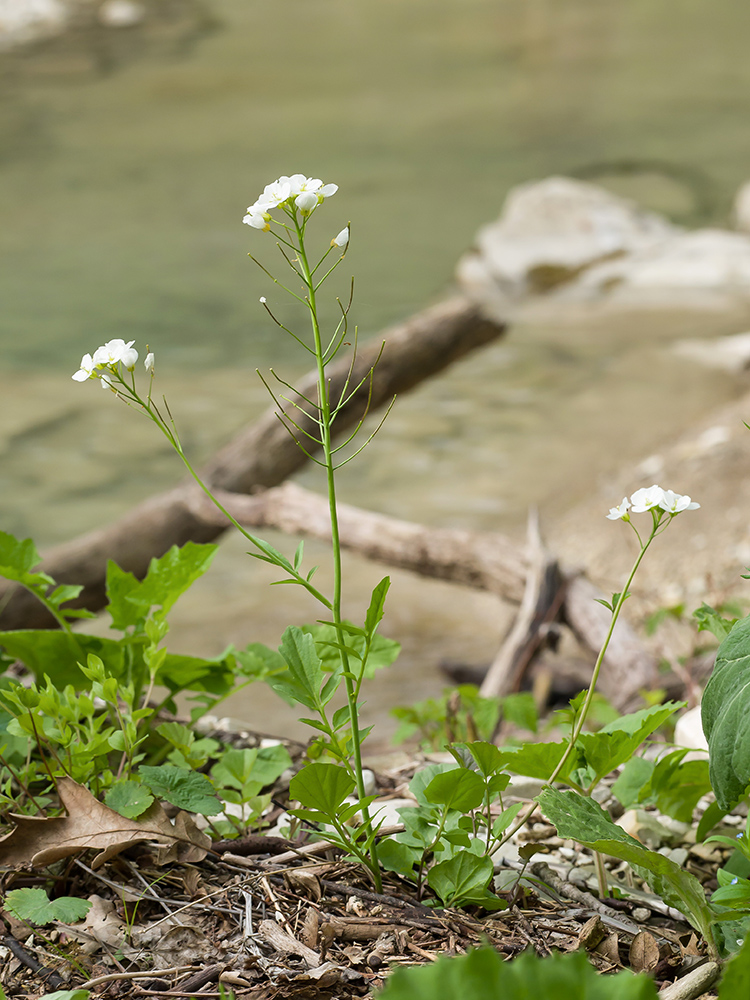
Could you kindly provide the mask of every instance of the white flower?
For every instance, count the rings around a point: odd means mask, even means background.
[[[129,352],[132,347],[134,341],[126,342],[119,338],[110,341],[96,350],[93,357],[94,367],[111,366],[118,364],[125,357],[127,361],[133,356]]]
[[[72,375],[72,379],[78,381],[84,381],[94,376],[96,367],[94,360],[91,355],[87,353],[83,356],[79,370]]]
[[[683,511],[697,509],[701,506],[696,502],[691,501],[691,497],[687,495],[679,495],[670,490],[665,490],[658,506],[668,513],[674,515]]]
[[[101,386],[104,390],[108,388],[115,392],[110,375],[106,372],[103,372],[98,375],[101,381]]]
[[[307,177],[302,173],[289,176],[284,175],[265,187],[263,192],[253,204],[249,206],[243,222],[257,229],[269,231],[271,219],[270,212],[279,207],[285,208],[290,199],[294,199],[294,207],[305,214],[312,211],[327,198],[335,194],[338,188],[335,184],[324,185],[321,179]]]
[[[623,519],[629,519],[628,510],[630,508],[630,504],[627,498],[625,496],[619,506],[611,508],[609,512],[606,516],[607,518],[612,520]]]
[[[153,375],[154,371],[155,361],[153,352],[149,352],[144,360],[144,366],[147,372]]]
[[[119,362],[129,371],[133,371],[138,358],[138,352],[134,347],[130,347],[123,351]]]
[[[268,206],[267,210],[277,207],[287,201],[293,192],[288,178],[283,177],[266,186],[256,205],[262,206],[263,205]]]
[[[338,234],[331,242],[331,246],[344,247],[349,243],[350,235],[349,227],[348,226],[338,233]]]
[[[662,488],[655,484],[648,488],[641,488],[631,495],[632,513],[640,513],[650,510],[660,505],[664,494]]]
[[[295,205],[303,212],[308,212],[318,205],[318,197],[316,193],[309,191],[304,191],[297,196],[295,200]]]
[[[262,213],[255,211],[251,211],[242,219],[243,223],[247,224],[257,229],[264,231],[270,231],[269,217],[267,217],[267,213]]]
[[[259,302],[264,305],[266,304],[267,300],[265,296],[261,296],[259,299]]]

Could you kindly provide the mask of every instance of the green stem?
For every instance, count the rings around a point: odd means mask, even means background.
[[[357,699],[357,695],[346,649],[346,637],[341,625],[342,563],[336,495],[335,474],[332,446],[330,401],[326,377],[321,334],[316,308],[315,287],[304,246],[304,222],[301,227],[295,214],[293,218],[299,244],[299,261],[308,291],[308,303],[311,319],[318,376],[321,437],[327,482],[334,570],[334,589],[331,612],[337,635],[345,683],[351,725],[355,775],[359,800],[363,801],[365,796]],[[376,844],[373,839],[370,850],[371,868],[378,892],[383,891]],[[367,838],[371,839],[372,823],[368,807],[362,804],[362,816]]]
[[[567,747],[557,766],[547,781],[547,785],[552,785],[564,768],[572,753],[586,720],[593,698],[603,663],[612,635],[631,584],[644,556],[657,532],[658,523],[655,519],[654,527],[651,534],[637,557],[613,611],[610,625],[596,661],[587,693],[581,710],[573,726]],[[519,819],[507,832],[498,845],[502,846],[525,825],[536,808],[537,803],[533,800],[527,809],[522,812]]]

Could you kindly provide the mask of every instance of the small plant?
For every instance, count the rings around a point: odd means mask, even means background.
[[[307,227],[319,208],[337,192],[337,186],[298,174],[268,184],[242,221],[254,229],[274,233],[279,250],[300,291],[286,285],[250,255],[274,283],[309,310],[310,337],[299,336],[275,315],[264,296],[260,301],[270,318],[313,359],[318,376],[315,398],[283,395],[294,388],[272,371],[275,387],[261,375],[285,428],[307,457],[324,471],[329,501],[334,577],[332,596],[326,596],[312,583],[316,567],[304,571],[302,544],[291,561],[267,543],[246,531],[226,510],[197,475],[185,453],[166,401],[161,408],[151,396],[155,367],[154,354],[149,351],[144,362],[150,385],[145,396],[137,390],[134,372],[139,356],[131,341],[113,340],[83,357],[80,368],[73,376],[76,381],[96,380],[153,421],[181,457],[192,476],[253,547],[254,556],[283,570],[282,583],[299,585],[318,601],[327,617],[320,623],[330,631],[315,636],[292,625],[285,631],[279,650],[284,668],[273,680],[275,690],[314,713],[304,720],[319,733],[317,754],[325,753],[333,761],[316,763],[307,778],[297,775],[294,787],[302,806],[298,818],[325,816],[349,852],[368,868],[378,889],[382,886],[374,827],[369,814],[362,767],[362,744],[367,734],[359,726],[360,687],[375,667],[376,632],[382,618],[390,579],[385,578],[375,589],[362,627],[347,622],[342,615],[343,584],[335,472],[361,452],[375,432],[350,454],[343,453],[361,429],[370,404],[366,401],[360,422],[342,444],[333,445],[333,426],[342,409],[371,382],[374,370],[355,380],[356,332],[349,376],[333,398],[326,369],[348,342],[351,293],[346,304],[337,299],[340,316],[331,333],[323,333],[317,300],[320,288],[343,261],[350,242],[349,225],[337,233],[314,262],[308,250]],[[338,811],[352,781],[364,827],[361,834],[352,832],[339,820]],[[346,707],[332,712],[331,700],[342,685],[346,695]],[[326,791],[322,800],[318,794],[318,785]],[[308,784],[316,789],[312,799]]]

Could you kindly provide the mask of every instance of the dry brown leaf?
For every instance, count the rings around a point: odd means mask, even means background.
[[[629,963],[635,973],[652,971],[658,965],[660,958],[660,951],[658,943],[650,933],[644,930],[635,935],[631,944],[629,952]]]
[[[83,786],[69,778],[62,778],[56,783],[59,796],[68,816],[39,818],[11,815],[16,825],[11,833],[0,839],[0,866],[9,868],[42,867],[81,851],[93,849],[101,851],[91,863],[95,869],[134,843],[152,840],[166,846],[166,850],[180,860],[199,860],[204,857],[211,843],[210,839],[196,828],[188,814],[179,813],[173,825],[157,801],[137,820],[127,819],[100,802]]]

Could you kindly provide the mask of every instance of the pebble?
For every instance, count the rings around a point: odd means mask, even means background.
[[[635,907],[631,912],[632,919],[639,923],[643,923],[649,919],[651,915],[651,911],[645,907]]]

